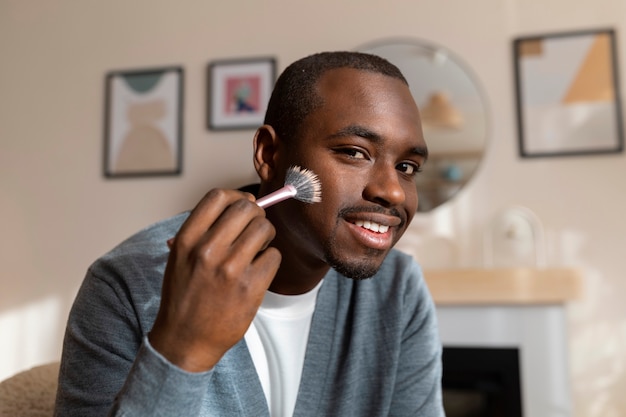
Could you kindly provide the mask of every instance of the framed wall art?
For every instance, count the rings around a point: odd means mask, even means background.
[[[211,130],[255,129],[262,124],[267,106],[276,77],[276,62],[273,57],[231,60],[220,60],[211,62],[208,66],[207,117],[207,127]]]
[[[179,67],[165,67],[163,68],[122,71],[111,71],[106,75],[105,86],[104,172],[105,177],[154,176],[159,175],[179,175],[182,169],[182,130],[183,92],[183,69]]]
[[[611,29],[605,29],[522,37],[514,40],[514,56],[517,102],[517,113],[519,152],[521,157],[540,157],[615,153],[623,151],[623,129],[621,115],[621,103],[618,79],[615,32]]]

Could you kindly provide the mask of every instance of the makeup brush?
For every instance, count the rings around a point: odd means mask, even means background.
[[[260,207],[265,208],[287,199],[291,198],[308,203],[315,203],[321,201],[321,184],[317,175],[310,170],[296,166],[291,166],[286,173],[285,185],[281,188],[255,201]]]

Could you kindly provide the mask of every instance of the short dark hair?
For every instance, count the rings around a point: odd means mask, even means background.
[[[401,80],[404,84],[408,85],[407,81],[398,68],[385,59],[376,55],[351,51],[338,51],[336,52],[323,52],[310,55],[294,62],[287,67],[278,78],[269,101],[264,123],[272,126],[282,140],[288,142],[298,137],[303,122],[308,115],[323,104],[322,98],[316,93],[316,85],[320,78],[329,70],[341,68],[349,68],[377,73]]]

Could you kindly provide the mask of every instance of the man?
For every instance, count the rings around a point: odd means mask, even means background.
[[[64,346],[56,413],[60,416],[116,415],[121,416],[441,416],[441,349],[437,332],[433,305],[420,271],[411,258],[391,249],[409,225],[419,203],[413,179],[428,155],[417,108],[403,76],[396,67],[379,57],[351,52],[317,53],[291,64],[278,79],[268,107],[265,121],[254,137],[254,162],[261,186],[251,194],[232,190],[211,190],[192,211],[153,225],[126,241],[91,266],[70,315]],[[282,187],[287,169],[295,164],[316,172],[322,184],[322,202],[310,204],[289,200],[263,210],[254,203],[255,199]]]

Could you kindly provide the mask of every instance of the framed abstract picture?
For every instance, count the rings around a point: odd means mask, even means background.
[[[183,92],[183,69],[179,67],[166,67],[162,68],[125,71],[111,71],[106,75],[105,88],[104,171],[105,177],[119,177],[173,175],[181,174],[182,167],[182,130]]]
[[[520,156],[525,157],[563,156],[614,153],[623,152],[623,132],[614,29],[605,29],[522,37],[514,40],[514,56],[517,104],[518,139]]]
[[[207,74],[208,79],[207,106],[207,127],[211,130],[254,129],[262,124],[276,76],[276,62],[273,57],[231,60],[220,60],[209,63]]]

